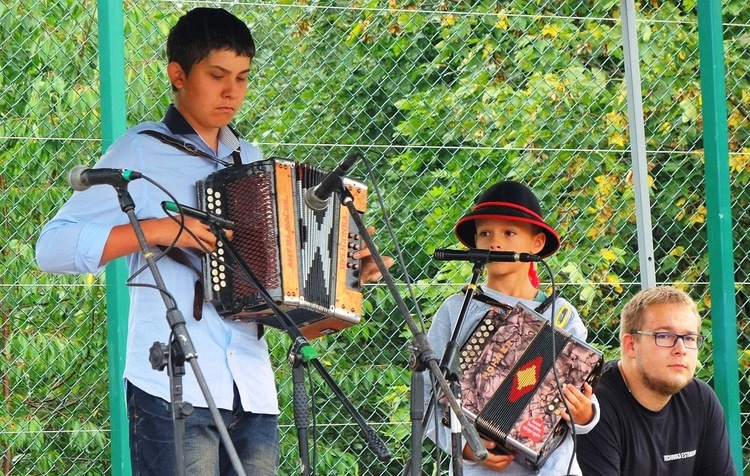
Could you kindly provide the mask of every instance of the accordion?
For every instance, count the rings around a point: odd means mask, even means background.
[[[497,443],[500,451],[516,455],[514,461],[536,472],[565,437],[570,428],[560,415],[565,408],[556,380],[553,365],[562,386],[569,382],[580,389],[585,381],[595,387],[602,369],[603,357],[601,352],[560,328],[554,327],[538,313],[519,303],[516,307],[496,308],[488,312],[478,324],[460,351],[459,362],[462,373],[461,384],[461,402],[464,413],[473,421],[479,434]]]
[[[362,247],[362,240],[347,207],[333,198],[324,210],[314,211],[305,205],[305,192],[321,182],[326,173],[314,167],[282,159],[273,158],[219,170],[196,184],[199,208],[235,222],[232,244],[240,258],[247,265],[276,303],[292,319],[303,335],[309,339],[336,332],[359,323],[362,307],[362,296],[359,286],[359,261],[351,258],[352,252]],[[223,319],[251,321],[277,328],[285,328],[259,292],[233,264],[223,244],[219,243],[216,251],[203,257],[203,279],[205,299],[212,302]],[[364,212],[368,189],[361,183],[345,178],[344,183],[358,212]]]

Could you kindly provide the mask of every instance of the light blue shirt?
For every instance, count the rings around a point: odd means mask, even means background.
[[[158,266],[167,289],[172,295],[186,322],[186,327],[197,353],[197,359],[218,408],[233,409],[233,382],[237,384],[243,409],[254,413],[279,414],[274,377],[265,339],[259,338],[257,324],[227,321],[220,317],[211,303],[203,304],[203,318],[199,321],[194,319],[192,312],[196,272],[166,257],[158,260]],[[129,130],[108,149],[96,167],[123,169],[139,172],[167,189],[182,205],[197,207],[195,182],[224,167],[220,163],[192,155],[139,132],[145,129],[155,130],[190,143],[200,150],[232,164],[231,154],[237,146],[236,136],[226,127],[221,130],[218,155],[203,141],[172,105],[163,122],[143,123]],[[57,273],[100,273],[103,268],[99,264],[105,244],[113,227],[129,223],[128,217],[121,209],[114,187],[107,185],[97,185],[73,195],[43,229],[36,246],[37,262],[42,271]],[[149,360],[149,349],[155,341],[169,343],[170,329],[166,319],[166,308],[159,291],[146,287],[129,287],[130,303],[126,361],[124,378],[145,392],[170,401],[168,372],[152,370]],[[134,201],[136,214],[139,220],[166,216],[160,202],[173,200],[148,181],[141,179],[128,183],[128,190]],[[197,407],[208,407],[190,366],[186,363],[183,399]],[[240,141],[242,162],[247,163],[263,159],[260,151],[248,142]],[[125,257],[130,274],[147,265],[141,252]],[[150,270],[146,269],[133,280],[137,284],[155,284]],[[200,270],[200,260],[196,255],[194,265]]]
[[[464,299],[464,293],[450,295],[435,314],[427,335],[430,345],[440,360],[443,356],[447,343],[450,339],[459,316]],[[587,331],[576,309],[564,299],[556,298],[554,305],[554,312],[557,317],[555,324],[579,339],[585,342]],[[573,451],[573,443],[570,431],[562,444],[551,454],[537,474],[555,476],[566,474]],[[459,347],[462,347],[479,321],[493,306],[473,299],[468,306],[458,338]],[[514,462],[502,472],[493,471],[477,463],[465,460],[463,469],[465,476],[511,476],[536,474],[526,468]],[[489,297],[512,307],[520,302],[533,310],[539,306],[539,302],[524,300],[501,293],[485,286],[481,286],[482,292]],[[587,425],[575,425],[576,434],[584,434],[591,430],[599,420],[599,403],[593,395],[594,417]],[[445,452],[450,452],[450,430],[439,421],[437,428],[440,446]],[[435,440],[436,425],[433,417],[425,428],[425,436]],[[425,372],[425,398],[428,402],[432,387],[427,376],[430,372]],[[573,459],[571,475],[581,474],[577,459]],[[553,306],[549,306],[542,315],[550,320]],[[442,409],[438,409],[438,415],[442,418]]]

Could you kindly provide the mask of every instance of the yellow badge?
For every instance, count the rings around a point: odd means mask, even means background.
[[[567,324],[570,319],[572,315],[572,307],[568,304],[564,304],[559,310],[556,315],[555,320],[555,326],[562,328]]]

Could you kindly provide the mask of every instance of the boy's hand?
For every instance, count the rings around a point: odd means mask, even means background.
[[[582,392],[571,384],[567,384],[563,389],[564,398],[566,399],[567,405],[573,417],[574,423],[580,425],[586,425],[594,418],[594,411],[591,398],[593,393],[593,389],[588,383],[584,383]],[[570,422],[570,416],[567,412],[563,410],[560,415],[566,421]]]
[[[362,260],[360,272],[360,284],[376,281],[382,278],[382,274],[378,268],[372,256],[371,251],[363,240],[363,248],[353,253],[352,258]],[[383,256],[382,257],[383,262],[387,268],[393,265],[394,261],[393,257]],[[374,233],[374,227],[368,227],[367,233],[371,235]]]
[[[495,471],[503,471],[510,465],[515,456],[511,455],[500,454],[490,451],[496,448],[496,443],[482,438],[484,445],[488,450],[488,457],[479,464]],[[475,455],[469,445],[466,444],[463,451],[463,456],[465,460],[476,461]]]
[[[179,222],[171,217],[167,217],[141,222],[144,228],[154,229],[151,236],[156,237],[155,242],[159,245],[166,246],[172,243],[177,235],[180,234],[174,246],[186,248],[196,248],[203,252],[207,250],[216,251],[217,247],[217,238],[212,231],[210,226],[192,217],[185,217],[184,222],[184,230],[180,230],[181,226]],[[233,234],[232,230],[224,230],[228,239],[232,238]]]

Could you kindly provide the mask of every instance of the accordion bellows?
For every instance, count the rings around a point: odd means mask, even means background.
[[[334,194],[325,210],[317,211],[309,209],[304,202],[305,193],[320,182],[327,173],[314,167],[283,159],[273,158],[220,170],[197,183],[199,207],[235,222],[232,245],[265,289],[300,329],[305,337],[313,338],[339,331],[360,322],[362,299],[359,283],[359,260],[351,259],[351,253],[362,246],[362,239],[348,210]],[[224,248],[220,246],[215,253],[203,256],[204,295],[225,319],[251,321],[283,329],[282,325],[256,289],[233,265]],[[343,180],[359,213],[365,210],[367,188],[361,183],[348,179]]]

